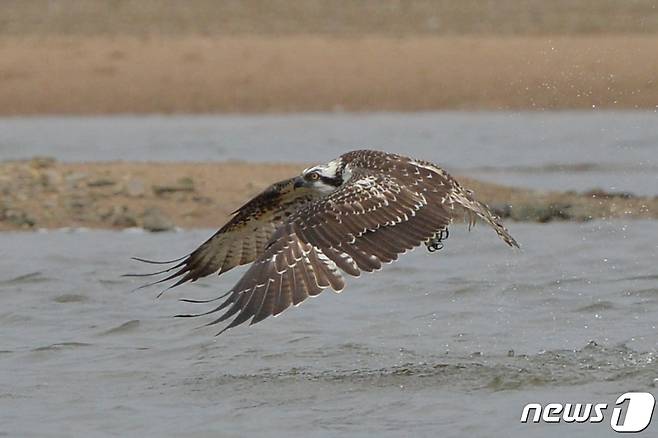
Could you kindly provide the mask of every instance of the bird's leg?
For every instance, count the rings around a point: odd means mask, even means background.
[[[445,240],[449,237],[449,232],[447,226],[439,231],[431,238],[425,243],[429,252],[434,252],[442,249],[444,245],[443,242]]]

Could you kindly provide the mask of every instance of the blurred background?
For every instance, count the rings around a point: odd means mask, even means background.
[[[5,164],[0,182],[6,197],[0,205],[1,229],[77,226],[121,228],[134,225],[151,227],[148,218],[157,217],[155,228],[214,226],[241,201],[272,181],[297,172],[304,164],[326,161],[350,149],[373,148],[426,157],[460,175],[519,188],[563,192],[524,208],[510,209],[512,192],[472,182],[501,215],[523,220],[579,219],[618,215],[625,210],[638,217],[655,217],[645,201],[629,204],[629,195],[656,196],[658,170],[655,155],[658,95],[658,9],[654,0],[567,0],[403,0],[225,0],[1,0],[0,25],[0,160],[51,158],[33,163]],[[238,176],[228,180],[209,169],[202,180],[174,163],[230,160],[291,163],[290,167],[261,169],[256,175],[229,165]],[[107,161],[168,162],[169,167],[125,167]],[[567,191],[599,195],[594,201],[563,194]],[[516,192],[516,204],[541,195]],[[185,216],[170,197],[186,206]],[[101,161],[96,167],[81,163]]]
[[[331,0],[188,0],[3,0],[0,4],[0,115],[62,114],[325,111],[344,110],[374,111],[389,110],[485,109],[500,110],[546,109],[639,108],[655,109],[658,98],[656,40],[658,29],[658,9],[654,0],[462,0]]]
[[[658,1],[641,0],[0,0],[0,405],[0,436],[337,436],[490,436],[493,429],[505,436],[610,436],[609,416],[600,424],[520,424],[519,419],[525,403],[613,403],[629,389],[654,392],[658,381],[658,274]],[[155,300],[160,288],[129,292],[142,283],[120,275],[151,270],[129,257],[170,260],[193,250],[227,220],[231,212],[271,183],[360,147],[406,154],[437,162],[501,215],[523,250],[510,252],[485,225],[470,232],[456,220],[444,249],[434,256],[418,250],[375,275],[349,280],[345,294],[325,293],[280,317],[214,337],[218,327],[195,329],[210,319],[173,319],[168,315],[209,310],[178,298],[211,299],[231,288],[240,270],[176,288]],[[658,436],[656,419],[644,436]]]

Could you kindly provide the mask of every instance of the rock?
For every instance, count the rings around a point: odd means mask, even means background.
[[[512,213],[512,205],[504,203],[499,203],[495,204],[489,205],[494,214],[501,218],[505,219],[506,218],[511,217]]]
[[[568,215],[568,219],[573,221],[584,222],[589,221],[594,219],[594,215],[591,209],[585,205],[575,204],[570,206],[567,211]]]
[[[82,196],[76,195],[74,195],[68,200],[67,205],[70,210],[78,212],[83,210],[87,207],[88,203],[87,199]]]
[[[81,181],[82,181],[87,178],[88,175],[85,173],[79,173],[75,172],[77,173],[70,173],[65,176],[65,180],[69,189],[77,189],[79,186]]]
[[[11,194],[12,190],[12,186],[11,181],[8,181],[0,179],[0,194],[4,196],[8,196]]]
[[[148,208],[144,213],[142,218],[143,228],[148,231],[155,232],[169,231],[175,228],[174,222],[165,214],[160,210],[156,208]]]
[[[115,206],[112,211],[108,216],[109,221],[112,226],[116,227],[127,228],[132,227],[136,227],[138,223],[137,220],[136,215],[129,210],[127,206]]]
[[[14,225],[24,228],[30,228],[36,226],[36,220],[27,213],[22,211],[16,210],[7,210],[3,212],[3,219]]]
[[[181,186],[189,187],[193,189],[194,189],[194,179],[190,177],[186,176],[187,177],[183,177],[178,180],[178,184]]]
[[[153,191],[155,195],[160,196],[178,192],[194,192],[195,190],[194,180],[189,177],[185,177],[178,180],[176,184],[172,185],[153,185]]]
[[[145,185],[142,180],[138,179],[130,179],[125,185],[125,194],[131,197],[143,197],[146,191],[145,189]]]
[[[571,218],[570,210],[571,206],[570,204],[562,203],[555,203],[551,204],[520,204],[511,209],[511,218],[518,221],[527,221],[545,223],[554,220],[567,220]]]
[[[48,169],[41,173],[41,184],[44,188],[53,190],[61,183],[62,179],[61,175],[56,170],[52,169]]]
[[[610,199],[614,198],[627,199],[632,199],[637,197],[633,193],[627,192],[608,192],[601,189],[594,189],[584,193],[585,196],[597,199]]]
[[[115,185],[116,183],[115,181],[108,178],[104,178],[102,177],[90,181],[86,184],[90,187],[106,187]]]
[[[203,196],[197,195],[199,196],[194,196],[192,197],[192,201],[203,204],[209,205],[214,203],[214,202],[213,198],[207,196]]]
[[[52,167],[56,161],[54,157],[41,156],[37,156],[32,158],[29,162],[30,166],[35,169],[43,169]]]

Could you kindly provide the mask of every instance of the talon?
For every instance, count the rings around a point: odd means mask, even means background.
[[[432,243],[427,246],[429,252],[434,252],[443,249],[443,245],[444,246],[441,242],[435,242],[437,243]]]
[[[447,228],[446,228],[437,232],[433,238],[426,242],[426,245],[429,252],[434,252],[443,249],[444,244],[441,242],[449,237],[449,232]]]

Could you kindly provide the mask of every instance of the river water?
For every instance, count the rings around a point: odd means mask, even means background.
[[[611,433],[608,416],[601,424],[520,424],[519,419],[525,403],[574,402],[613,403],[626,390],[655,391],[658,383],[658,269],[658,227],[650,221],[533,224],[512,223],[511,230],[524,249],[511,251],[489,229],[455,226],[444,249],[434,255],[419,249],[378,273],[350,280],[343,294],[326,293],[252,327],[238,327],[215,338],[218,328],[198,328],[209,319],[175,319],[172,314],[202,310],[206,305],[178,302],[180,297],[209,298],[231,287],[239,272],[174,289],[157,300],[157,288],[131,292],[138,283],[119,275],[150,268],[129,260],[129,255],[164,258],[186,253],[206,238],[213,230],[150,234],[134,230],[120,232],[79,230],[0,234],[0,248],[3,266],[0,287],[0,322],[3,334],[0,349],[0,433],[9,436],[243,436],[250,434],[273,436],[410,436],[489,436],[493,429],[498,436],[556,436],[606,436]],[[656,437],[657,421],[644,434]]]
[[[129,256],[168,259],[191,251],[215,230],[189,230],[165,233],[64,230],[0,234],[0,436],[173,436],[475,436],[613,436],[609,423],[615,399],[625,391],[648,391],[658,395],[658,228],[653,221],[595,221],[586,223],[508,224],[523,250],[510,250],[482,225],[470,232],[456,224],[444,249],[434,255],[419,249],[380,272],[349,280],[343,294],[326,293],[252,327],[239,327],[215,338],[218,328],[199,328],[209,319],[176,319],[170,315],[204,310],[204,305],[179,302],[179,297],[210,298],[232,287],[240,270],[172,290],[157,300],[158,288],[131,292],[139,283],[120,274],[148,270]],[[408,114],[316,114],[277,116],[174,116],[74,118],[0,118],[0,160],[46,155],[65,161],[98,160],[239,160],[324,162],[351,148],[369,147],[399,152],[436,161],[454,172],[511,185],[581,191],[597,188],[658,196],[658,116],[655,112],[529,113],[456,113]],[[608,403],[605,421],[599,424],[521,424],[519,420],[525,403]],[[658,436],[656,418],[643,436]]]

